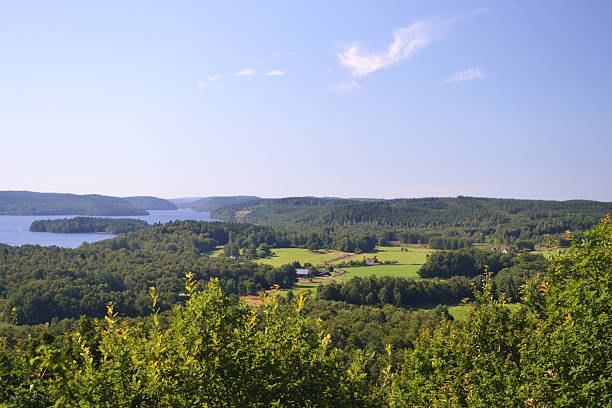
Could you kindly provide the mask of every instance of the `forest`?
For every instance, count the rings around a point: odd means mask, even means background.
[[[72,233],[99,233],[120,234],[135,231],[150,226],[147,222],[142,220],[125,218],[78,217],[66,219],[42,220],[36,220],[30,225],[29,230],[35,232]]]
[[[101,318],[106,302],[115,300],[126,316],[141,316],[147,313],[146,294],[148,286],[157,286],[160,290],[160,305],[166,310],[179,301],[180,283],[185,271],[191,271],[201,280],[219,279],[219,284],[227,295],[254,295],[275,285],[285,288],[290,287],[296,279],[294,264],[278,268],[229,258],[209,258],[207,253],[219,246],[225,246],[230,256],[234,249],[249,253],[264,245],[277,247],[333,245],[335,239],[318,234],[288,232],[268,227],[239,223],[176,221],[143,229],[91,244],[84,244],[75,249],[27,245],[16,247],[0,244],[0,310],[5,316],[15,307],[20,321],[30,324],[65,318],[77,318],[82,314]],[[374,248],[375,240],[363,238],[343,238],[340,242],[351,250],[360,245],[366,250]]]
[[[146,287],[142,306],[148,310],[146,318],[124,318],[124,306],[112,300],[106,303],[104,318],[74,320],[70,330],[58,331],[59,325],[39,326],[31,337],[5,336],[0,343],[0,405],[15,407],[65,406],[96,407],[126,406],[143,407],[244,406],[321,407],[609,407],[612,402],[612,360],[609,342],[611,327],[612,220],[609,216],[579,236],[567,233],[572,248],[554,255],[545,271],[533,274],[520,289],[520,303],[510,309],[505,295],[495,288],[494,279],[509,269],[540,262],[523,254],[514,259],[499,258],[498,272],[489,271],[480,276],[414,282],[390,279],[363,279],[344,283],[336,293],[361,304],[365,292],[375,293],[378,300],[359,305],[340,301],[310,299],[306,291],[288,299],[277,292],[262,294],[262,304],[254,308],[225,295],[220,279],[209,280],[182,270],[175,289],[179,297],[170,310],[163,307],[162,290],[156,283]],[[211,237],[229,233],[218,225],[194,223],[155,231],[166,240],[148,243],[141,239],[157,227],[130,233],[122,248],[112,250],[114,240],[76,250],[73,258],[94,257],[105,250],[122,252],[137,257],[157,245],[187,254],[198,246],[190,240],[177,242],[172,229],[205,231]],[[472,279],[474,283],[465,319],[455,322],[442,305],[427,311],[412,311],[394,304],[403,304],[403,295],[422,284],[429,296],[447,295]],[[480,263],[482,255],[461,250],[457,254]],[[391,290],[400,294],[398,300],[383,293]],[[442,265],[453,262],[443,257],[434,261]],[[32,268],[40,259],[30,254]],[[227,228],[240,235],[240,226]],[[18,309],[8,315],[19,320]],[[4,255],[12,248],[1,248]],[[20,326],[10,325],[15,332]]]
[[[303,230],[322,231],[332,235],[365,234],[375,236],[380,242],[395,241],[412,244],[429,244],[432,248],[445,249],[455,249],[470,247],[472,243],[483,242],[510,244],[528,241],[543,244],[550,240],[568,244],[562,233],[568,230],[578,233],[586,230],[596,223],[602,214],[612,212],[612,203],[580,200],[558,201],[481,198],[460,196],[455,198],[433,198],[378,200],[365,200],[304,197],[273,199],[256,199],[220,208],[211,212],[214,219],[231,220],[274,226],[290,230]]]

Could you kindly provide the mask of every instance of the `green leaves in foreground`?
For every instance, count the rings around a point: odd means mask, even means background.
[[[245,305],[233,306],[223,295],[216,281],[212,281],[202,293],[194,292],[192,282],[188,282],[188,299],[185,306],[175,308],[173,321],[169,329],[161,329],[155,319],[151,328],[118,324],[111,303],[106,321],[101,323],[96,334],[76,332],[71,337],[70,358],[50,349],[33,359],[18,358],[11,367],[4,361],[5,372],[0,375],[4,379],[9,369],[22,374],[20,378],[7,378],[0,396],[6,403],[16,406],[141,407],[319,407],[332,406],[345,407],[368,406],[366,380],[359,358],[348,371],[343,369],[335,350],[329,347],[329,337],[313,332],[312,325],[300,315],[305,299],[303,295],[297,299],[292,313],[281,313],[275,299],[268,297],[258,310]]]
[[[393,376],[388,392],[387,402],[390,406],[439,407],[612,407],[612,358],[611,354],[612,322],[611,314],[612,306],[612,227],[610,217],[606,217],[598,226],[586,233],[584,239],[574,241],[571,250],[555,258],[548,276],[528,282],[524,288],[523,306],[512,312],[503,305],[503,300],[494,300],[487,285],[478,298],[481,304],[473,309],[460,327],[448,324],[432,333],[423,333],[401,370]]]

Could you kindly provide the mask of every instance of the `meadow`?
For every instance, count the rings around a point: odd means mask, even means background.
[[[405,265],[400,264],[396,265],[376,265],[364,267],[357,267],[341,268],[347,272],[334,278],[341,281],[355,277],[362,277],[375,276],[379,277],[384,276],[414,279],[420,279],[417,272],[421,265]]]
[[[256,259],[255,262],[264,264],[268,264],[274,267],[278,267],[282,265],[289,264],[298,261],[302,264],[309,263],[316,266],[320,266],[342,261],[354,255],[354,254],[338,251],[312,251],[308,249],[298,248],[273,248],[272,252],[276,255],[268,259]]]
[[[398,260],[398,264],[407,265],[422,265],[429,254],[436,251],[428,248],[409,246],[411,247],[403,247],[405,251],[401,251],[402,247],[392,246],[377,246],[375,252],[357,254],[350,258],[353,259],[358,260],[364,257],[367,258],[371,258],[376,257],[381,262]]]
[[[418,247],[404,247],[406,251],[401,251],[401,247],[381,246],[376,248],[375,252],[357,254],[338,251],[313,251],[301,248],[273,248],[272,251],[275,255],[269,259],[256,259],[255,262],[268,264],[276,267],[298,261],[302,264],[309,263],[316,266],[320,266],[333,265],[342,262],[352,260],[360,260],[364,258],[372,258],[376,257],[380,262],[391,261],[397,261],[399,265],[421,265],[425,262],[427,255],[435,251],[430,249]],[[220,251],[214,251],[211,256],[217,255]]]

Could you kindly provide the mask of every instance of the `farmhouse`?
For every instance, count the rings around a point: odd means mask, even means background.
[[[365,263],[367,266],[378,265],[379,265],[379,263],[376,258],[365,258]]]
[[[308,278],[310,275],[310,269],[298,268],[296,268],[296,274],[298,278]]]

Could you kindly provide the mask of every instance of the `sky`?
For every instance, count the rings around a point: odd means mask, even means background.
[[[23,190],[85,194],[180,196],[255,195],[263,197],[316,196],[389,198],[457,195],[541,199],[584,199],[612,201],[612,3],[605,1],[531,1],[243,1],[152,1],[54,1],[0,1],[0,190]]]

